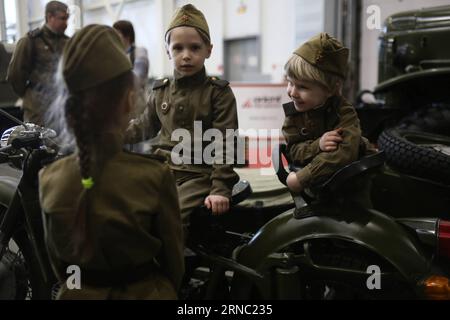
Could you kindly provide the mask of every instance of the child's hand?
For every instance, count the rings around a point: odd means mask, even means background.
[[[321,137],[320,142],[320,149],[324,152],[332,152],[337,150],[339,144],[343,141],[342,136],[343,130],[344,129],[340,128],[333,131],[327,132]]]
[[[293,172],[291,173],[290,173],[286,181],[287,183],[288,188],[293,192],[295,193],[299,193],[303,191],[303,188],[300,183],[295,173]]]
[[[216,195],[211,195],[206,198],[204,205],[210,210],[212,210],[213,215],[221,215],[229,211],[230,207],[230,202],[228,198],[222,196]]]

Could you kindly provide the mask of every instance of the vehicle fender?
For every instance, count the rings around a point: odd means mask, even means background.
[[[267,270],[264,270],[269,256],[296,242],[322,238],[346,240],[365,247],[383,257],[397,269],[409,283],[417,283],[430,268],[430,263],[420,243],[404,229],[401,225],[391,218],[375,210],[359,209],[351,210],[344,215],[336,216],[316,215],[301,219],[296,219],[293,214],[293,210],[288,211],[276,217],[261,228],[249,243],[236,250],[235,257],[238,262],[262,274],[267,274]],[[238,296],[245,296],[252,284],[249,279],[238,276],[235,283],[239,285],[234,292]]]

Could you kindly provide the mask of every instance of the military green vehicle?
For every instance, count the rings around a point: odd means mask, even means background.
[[[380,134],[385,128],[400,125],[404,129],[425,131],[445,135],[450,135],[450,92],[447,87],[450,79],[450,25],[450,5],[395,14],[389,17],[385,22],[384,30],[380,37],[379,58],[379,83],[375,88],[373,93],[378,103],[372,104],[363,104],[361,97],[369,91],[362,91],[358,98],[358,112],[362,122],[364,133],[370,140],[375,142]]]
[[[18,118],[22,118],[22,112],[20,108],[15,106],[18,99],[17,95],[13,92],[12,88],[6,80],[7,76],[7,72],[10,60],[14,49],[14,45],[3,43],[0,42],[0,109],[1,109]],[[15,121],[11,121],[4,117],[2,117],[0,121],[0,134],[4,132],[6,129],[15,125]]]
[[[443,6],[394,14],[386,19],[383,32],[380,37],[379,58],[379,83],[372,92],[364,91],[359,94],[357,111],[361,120],[364,135],[385,151],[387,165],[384,170],[374,181],[373,193],[375,208],[394,217],[417,216],[438,216],[449,215],[450,209],[450,93],[448,86],[450,79],[450,6]],[[362,98],[365,93],[373,94],[377,103],[371,104],[363,103]]]

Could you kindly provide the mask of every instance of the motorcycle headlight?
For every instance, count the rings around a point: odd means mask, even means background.
[[[18,137],[25,137],[30,134],[34,134],[39,131],[41,137],[44,142],[48,140],[54,139],[57,135],[55,131],[51,129],[46,128],[30,123],[26,123],[26,129],[23,125],[13,127],[6,130],[2,135],[0,142],[0,146],[3,148],[11,145],[12,141]]]

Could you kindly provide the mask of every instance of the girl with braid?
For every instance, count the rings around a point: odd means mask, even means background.
[[[182,230],[175,182],[169,167],[156,156],[143,156],[122,151],[123,133],[128,124],[134,103],[134,77],[131,64],[125,53],[120,37],[113,29],[106,26],[92,25],[81,29],[68,43],[64,51],[59,71],[64,79],[68,95],[64,110],[68,131],[73,134],[77,147],[76,152],[49,165],[40,172],[40,199],[43,211],[46,242],[52,266],[62,285],[58,295],[58,299],[175,299],[184,271]],[[81,286],[67,281],[69,265],[80,267]]]

